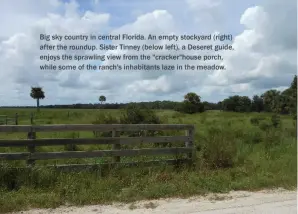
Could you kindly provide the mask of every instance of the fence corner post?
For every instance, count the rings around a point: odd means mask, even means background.
[[[191,161],[191,165],[194,165],[195,163],[195,157],[194,142],[194,128],[195,127],[191,128],[185,131],[185,135],[189,137],[189,139],[186,143],[185,141],[185,147],[190,148],[191,148],[191,152],[187,154],[188,157]]]
[[[111,149],[116,150],[120,150],[121,148],[121,147],[120,143],[115,143],[117,144],[113,144],[113,148]],[[114,131],[113,129],[112,134],[113,139],[114,137],[118,137],[120,136],[120,132],[117,132],[115,129]],[[113,159],[114,163],[119,163],[120,161],[120,156],[114,156]]]
[[[36,132],[34,132],[30,131],[29,133],[28,131],[28,139],[32,140],[36,139]],[[27,146],[29,153],[30,151],[30,155],[31,157],[31,154],[35,152],[35,146],[34,144],[30,144],[29,146],[28,144],[28,148]],[[27,165],[29,166],[33,166],[35,165],[35,161],[36,160],[32,159],[31,158],[30,156],[29,158],[27,161]]]
[[[15,125],[18,125],[18,113],[16,113],[15,116]]]

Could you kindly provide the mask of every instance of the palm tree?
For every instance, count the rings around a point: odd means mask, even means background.
[[[99,98],[100,103],[102,104],[106,101],[106,97],[103,95],[102,94]]]
[[[39,101],[40,99],[44,99],[45,98],[45,94],[41,87],[31,87],[31,91],[30,96],[34,99],[36,99],[37,103],[37,111],[39,111]]]

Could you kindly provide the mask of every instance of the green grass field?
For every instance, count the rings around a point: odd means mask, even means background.
[[[154,199],[164,197],[186,197],[197,194],[204,194],[210,192],[226,192],[232,190],[257,190],[265,188],[282,187],[288,189],[296,189],[297,177],[297,128],[296,123],[291,116],[280,116],[280,120],[272,119],[272,115],[268,113],[234,113],[215,111],[210,111],[192,115],[188,115],[171,111],[156,111],[157,115],[161,118],[163,123],[170,124],[195,124],[195,142],[197,157],[195,169],[182,168],[177,170],[170,167],[156,167],[124,169],[111,172],[103,176],[99,176],[97,172],[63,173],[47,170],[37,170],[29,172],[7,170],[6,165],[21,166],[23,162],[8,162],[0,161],[3,166],[0,170],[0,212],[4,212],[28,209],[32,207],[55,207],[66,204],[82,205],[86,204],[109,203],[115,201],[131,202],[142,199]],[[41,109],[40,113],[36,114],[35,124],[91,124],[95,118],[103,113],[110,114],[116,117],[120,116],[120,110],[107,110]],[[92,132],[57,132],[53,133],[38,133],[37,138],[51,138],[94,137]],[[0,109],[0,115],[14,116],[15,112],[26,116],[20,117],[19,124],[30,124],[30,112],[36,112],[36,109]],[[0,139],[17,139],[26,138],[26,133],[0,133]],[[57,163],[80,163],[99,162],[103,160],[64,160]],[[38,151],[54,151],[65,150],[65,147],[40,147]],[[0,148],[0,152],[25,151],[25,148]],[[88,146],[78,146],[77,150],[89,150],[98,149],[98,146],[92,145]],[[50,161],[43,161],[38,164],[53,163]]]

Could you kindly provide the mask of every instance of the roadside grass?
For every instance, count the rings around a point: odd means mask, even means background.
[[[19,166],[25,164],[21,162],[8,162],[0,161],[0,208],[0,213],[37,208],[53,208],[62,205],[80,205],[104,203],[110,203],[116,201],[133,203],[138,200],[149,199],[155,199],[167,197],[186,197],[206,194],[210,192],[223,193],[233,190],[246,190],[253,191],[268,188],[274,188],[281,187],[287,189],[297,189],[297,126],[290,116],[280,116],[280,120],[275,128],[271,113],[234,113],[215,111],[208,111],[200,114],[190,115],[183,114],[172,111],[156,111],[157,115],[161,118],[163,123],[176,124],[195,124],[196,168],[190,169],[185,166],[178,169],[168,166],[145,167],[113,170],[108,173],[100,172],[71,172],[65,173],[42,169],[35,169],[31,171],[12,170],[4,167],[8,165]],[[114,117],[120,117],[120,110],[101,110],[97,109],[89,110],[41,109],[40,113],[36,115],[36,124],[77,124],[92,123],[97,116],[103,114],[110,114]],[[57,132],[53,133],[38,133],[39,138],[51,138],[94,137],[92,132]],[[0,115],[25,114],[29,117],[21,120],[19,124],[30,124],[29,116],[33,109],[0,109]],[[99,163],[105,161],[104,159],[86,159],[82,160],[62,160],[57,163]],[[25,133],[0,133],[0,139],[6,139],[26,138]],[[54,146],[52,147],[39,147],[40,151],[61,151],[68,148]],[[75,149],[82,150],[104,149],[109,147],[95,146],[79,146]],[[0,152],[25,151],[25,148],[9,149],[0,147]],[[38,164],[53,163],[52,161],[42,161]],[[140,160],[140,158],[128,158],[125,160]]]

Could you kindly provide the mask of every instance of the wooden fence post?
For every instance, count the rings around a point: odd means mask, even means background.
[[[36,139],[36,132],[32,132],[32,131],[28,133],[28,139]],[[28,150],[31,154],[35,152],[35,145],[28,145]],[[30,166],[34,166],[35,164],[35,160],[29,158],[27,161],[27,165]]]
[[[6,114],[5,119],[5,125],[9,124],[8,123],[8,118]]]
[[[121,149],[121,145],[119,144],[113,144],[113,148],[111,149],[115,150],[119,150]],[[112,137],[118,137],[120,136],[120,132],[118,132],[114,130],[112,132]],[[114,156],[113,159],[115,163],[121,162],[120,161],[120,156]]]
[[[30,122],[32,126],[33,123],[33,113],[31,113],[30,116]]]
[[[195,154],[194,156],[194,147],[193,143],[194,139],[194,129],[188,129],[185,134],[189,137],[189,141],[185,142],[185,147],[190,148],[192,148],[192,152],[188,153],[188,158],[191,159],[191,160],[194,164],[195,159],[194,161]]]
[[[16,113],[15,116],[15,125],[18,125],[18,113]]]

